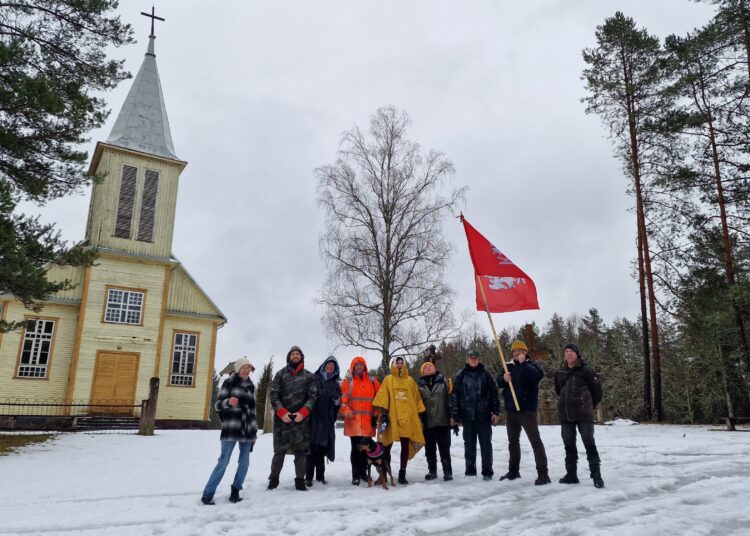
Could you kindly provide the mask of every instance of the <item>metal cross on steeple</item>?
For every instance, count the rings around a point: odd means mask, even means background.
[[[165,20],[165,19],[161,17],[156,16],[155,13],[155,9],[153,5],[152,6],[152,10],[150,14],[145,12],[141,12],[141,15],[151,18],[151,32],[149,37],[155,37],[154,28],[154,20],[166,21]]]

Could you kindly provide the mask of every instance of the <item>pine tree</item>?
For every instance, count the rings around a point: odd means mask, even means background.
[[[589,95],[582,99],[587,105],[586,112],[598,114],[607,127],[615,146],[615,151],[630,179],[635,197],[637,228],[636,236],[643,339],[644,369],[644,406],[647,417],[651,414],[651,388],[650,353],[653,352],[653,410],[657,420],[661,420],[661,378],[658,327],[656,313],[654,273],[651,264],[652,251],[649,247],[649,234],[647,228],[644,184],[651,170],[649,166],[649,153],[653,150],[655,133],[647,125],[654,120],[663,104],[660,89],[663,75],[660,68],[661,48],[658,38],[648,34],[646,30],[637,28],[633,19],[617,11],[614,17],[608,18],[596,31],[597,47],[583,50],[583,58],[587,65],[583,75]],[[648,339],[649,327],[651,336],[651,348]],[[646,297],[648,297],[648,314],[646,307]],[[650,327],[647,322],[650,314]]]
[[[3,3],[0,11],[0,166],[0,290],[11,293],[29,307],[38,309],[38,302],[55,292],[70,287],[70,282],[49,283],[45,278],[47,264],[78,265],[92,262],[92,254],[67,249],[52,225],[41,225],[37,219],[14,213],[18,202],[24,200],[38,204],[76,192],[89,181],[84,168],[88,155],[79,148],[89,131],[102,125],[108,113],[100,93],[110,89],[129,76],[122,68],[122,61],[107,59],[108,48],[132,43],[131,29],[112,13],[118,6],[117,0],[19,0],[12,3]],[[12,327],[4,323],[3,330]]]
[[[272,358],[263,366],[260,379],[256,391],[256,417],[259,429],[265,429],[265,414],[267,393],[271,382],[273,378],[273,358]]]

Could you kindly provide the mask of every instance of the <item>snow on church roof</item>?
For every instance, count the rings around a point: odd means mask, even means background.
[[[154,44],[155,36],[151,35],[149,39],[149,45],[142,64],[136,76],[107,141],[108,144],[179,161],[174,149],[154,52]]]

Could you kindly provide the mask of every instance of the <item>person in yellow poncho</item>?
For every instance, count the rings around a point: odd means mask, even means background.
[[[416,382],[409,376],[406,364],[402,357],[396,357],[391,364],[391,374],[385,377],[378,392],[373,400],[372,405],[380,411],[381,422],[385,421],[387,425],[380,437],[390,459],[390,449],[395,441],[399,441],[401,446],[400,465],[398,476],[398,484],[408,484],[406,477],[406,467],[409,459],[413,458],[425,443],[419,414],[426,410],[421,398]]]

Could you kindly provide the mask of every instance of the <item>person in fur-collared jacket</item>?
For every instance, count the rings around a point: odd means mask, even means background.
[[[245,357],[234,362],[235,373],[225,380],[219,391],[215,408],[219,413],[222,423],[220,438],[221,444],[221,453],[217,463],[204,489],[201,500],[204,505],[214,505],[213,497],[229,463],[235,444],[239,444],[239,453],[238,466],[231,489],[229,501],[235,503],[242,500],[239,495],[249,467],[249,456],[257,437],[255,387],[249,376],[254,368]]]

